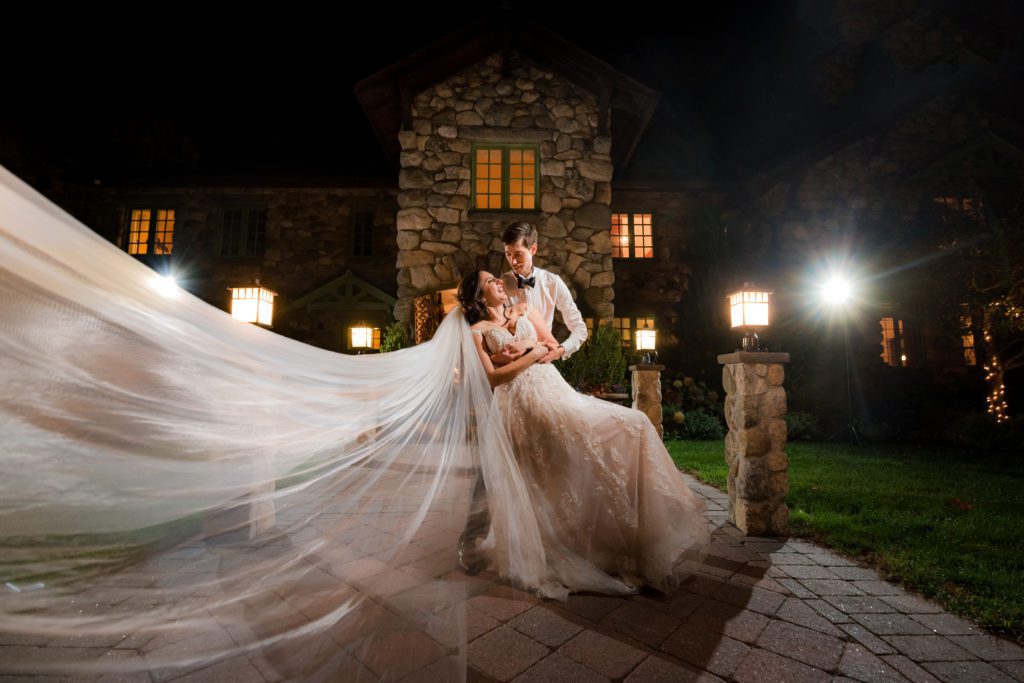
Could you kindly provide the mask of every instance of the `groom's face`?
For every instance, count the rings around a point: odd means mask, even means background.
[[[517,242],[505,245],[505,255],[513,271],[518,274],[526,276],[532,271],[533,265],[532,260],[537,248],[537,244],[534,244],[529,247],[524,246],[521,240]]]

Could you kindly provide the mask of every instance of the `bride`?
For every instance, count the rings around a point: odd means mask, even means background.
[[[680,584],[681,572],[674,564],[685,551],[699,552],[709,541],[702,500],[687,487],[651,422],[643,413],[576,392],[553,365],[540,361],[557,343],[537,310],[526,303],[510,306],[501,279],[486,271],[476,271],[463,279],[457,293],[481,363],[494,392],[495,402],[535,511],[550,572],[549,583],[539,594],[564,599],[567,592],[592,591],[613,594],[631,594],[644,585],[666,592]],[[526,352],[505,366],[495,368],[489,356],[509,346]],[[479,549],[484,558],[496,541],[494,528]]]
[[[356,357],[319,349],[239,321],[153,273],[0,166],[0,505],[0,627],[7,634],[72,649],[58,662],[43,648],[21,648],[8,673],[89,673],[157,670],[181,673],[249,658],[274,679],[330,678],[357,669],[388,680],[441,664],[451,680],[465,679],[467,597],[490,583],[466,581],[456,567],[456,546],[478,470],[485,484],[490,531],[479,549],[499,578],[545,596],[565,598],[569,591],[631,592],[642,583],[666,589],[674,585],[680,552],[699,548],[706,536],[700,501],[687,489],[649,421],[640,413],[576,394],[536,350],[499,369],[479,351],[515,343],[541,348],[551,334],[529,309],[504,309],[502,285],[488,274],[475,272],[464,284],[464,306],[449,313],[430,341],[401,351]],[[105,648],[132,634],[126,656],[93,658],[82,637]],[[418,656],[396,658],[388,654],[407,638]]]

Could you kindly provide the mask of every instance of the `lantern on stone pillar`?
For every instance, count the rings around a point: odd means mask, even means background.
[[[731,328],[744,333],[741,343],[741,351],[757,351],[761,350],[757,331],[768,327],[770,323],[770,299],[773,291],[758,287],[752,283],[746,282],[743,287],[727,296],[730,312]]]
[[[649,327],[644,327],[636,329],[636,349],[642,356],[642,363],[647,364],[657,362],[656,340],[657,330]]]
[[[253,323],[270,327],[272,326],[274,298],[277,293],[260,285],[257,278],[255,284],[228,288],[231,293],[231,313],[232,317],[243,322]]]

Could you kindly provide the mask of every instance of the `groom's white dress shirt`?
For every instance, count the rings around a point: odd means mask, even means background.
[[[514,271],[508,271],[502,277],[504,287],[512,303],[527,302],[538,310],[550,329],[552,325],[556,308],[561,312],[563,321],[571,335],[561,344],[565,350],[563,358],[567,358],[581,346],[588,336],[586,325],[581,314],[572,298],[570,290],[558,275],[534,266],[529,276],[536,278],[535,286],[520,289]]]

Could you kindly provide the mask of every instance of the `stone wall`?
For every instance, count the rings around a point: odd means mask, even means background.
[[[394,313],[398,320],[409,320],[415,297],[453,286],[475,267],[498,273],[507,270],[500,234],[512,220],[523,219],[537,225],[540,235],[536,264],[561,275],[584,308],[600,318],[613,316],[614,276],[609,235],[612,167],[610,137],[598,135],[598,111],[594,95],[513,53],[511,76],[503,77],[500,52],[414,96],[412,129],[399,132],[401,147],[397,227],[398,302]],[[471,146],[476,141],[540,143],[540,210],[524,213],[478,211],[470,209]]]
[[[169,262],[177,272],[182,286],[217,308],[230,309],[228,287],[248,283],[255,274],[263,285],[279,293],[279,302],[290,302],[344,274],[348,270],[384,291],[393,294],[397,247],[395,237],[396,191],[390,188],[278,188],[256,187],[236,188],[200,187],[194,188],[104,188],[95,194],[92,201],[79,211],[81,220],[112,242],[117,242],[123,208],[134,205],[175,208],[176,216],[173,250]],[[267,207],[266,246],[263,257],[222,256],[218,255],[222,207],[239,205],[263,206]],[[373,213],[372,256],[353,257],[353,217],[360,212]],[[308,320],[282,321],[274,326],[277,332],[313,343],[322,337],[316,332],[317,324]]]

